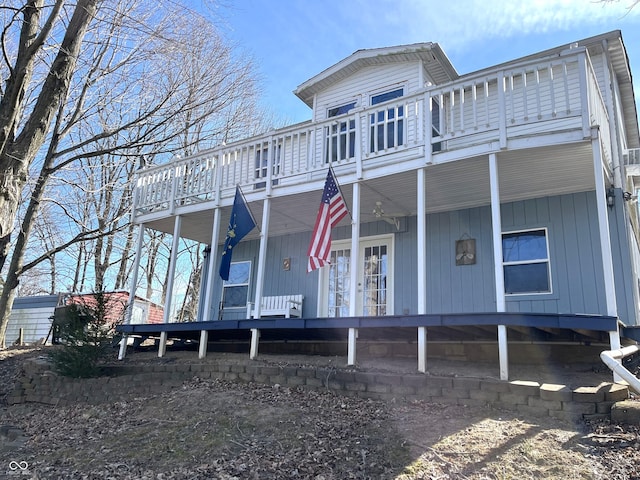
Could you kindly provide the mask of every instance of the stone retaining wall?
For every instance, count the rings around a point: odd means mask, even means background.
[[[110,366],[105,368],[105,376],[91,379],[74,379],[58,376],[50,370],[50,366],[45,360],[33,360],[24,364],[22,378],[18,381],[14,391],[7,399],[10,404],[29,402],[62,405],[78,402],[97,403],[118,401],[131,394],[157,394],[172,388],[178,388],[185,382],[197,377],[203,380],[214,379],[242,382],[248,382],[314,389],[329,389],[342,395],[385,400],[414,400],[475,406],[487,406],[519,412],[527,415],[544,416],[573,421],[581,419],[610,417],[613,403],[629,398],[628,387],[616,384],[604,384],[598,387],[581,387],[573,390],[566,386],[525,381],[505,381],[458,377],[438,377],[429,375],[362,372],[354,370],[322,367],[269,366],[226,362],[199,364],[167,364]]]

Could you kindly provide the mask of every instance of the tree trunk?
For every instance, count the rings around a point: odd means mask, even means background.
[[[51,127],[51,123],[62,102],[66,97],[85,33],[96,11],[98,0],[78,0],[63,40],[32,110],[21,132],[14,138],[15,123],[22,110],[20,100],[6,106],[15,110],[13,121],[9,120],[8,129],[4,117],[0,121],[0,141],[0,269],[4,264],[8,254],[10,234],[15,220],[21,192],[26,180],[29,167],[43,145]],[[5,348],[6,330],[23,261],[25,247],[46,179],[47,169],[43,167],[38,185],[42,183],[39,198],[36,192],[32,197],[16,243],[0,298],[0,347]],[[21,39],[21,52],[32,66],[43,42],[42,35],[47,35],[52,23],[47,23],[38,36],[34,35],[39,27],[36,21],[40,16],[41,0],[33,0],[27,4]],[[12,90],[24,93],[31,75],[23,71],[20,78],[10,78],[7,82],[16,82]],[[53,11],[58,12],[64,2],[57,1]],[[9,119],[12,112],[2,112]]]

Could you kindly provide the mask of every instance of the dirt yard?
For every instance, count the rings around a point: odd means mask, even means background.
[[[123,393],[121,402],[96,406],[81,404],[59,407],[34,404],[7,406],[4,401],[24,358],[44,353],[27,349],[0,350],[0,478],[67,479],[302,479],[325,480],[362,479],[640,479],[640,426],[562,423],[548,419],[526,418],[503,411],[419,402],[384,402],[341,397],[329,392],[308,391],[291,388],[193,379],[180,389],[143,397]]]

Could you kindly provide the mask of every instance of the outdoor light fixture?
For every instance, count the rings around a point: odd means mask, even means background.
[[[607,206],[611,208],[615,205],[615,192],[613,188],[608,188],[606,196]]]

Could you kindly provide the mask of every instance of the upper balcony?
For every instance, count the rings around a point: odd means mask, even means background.
[[[451,83],[428,87],[421,91],[371,107],[357,109],[321,122],[307,122],[206,151],[194,156],[143,169],[137,173],[133,198],[135,220],[171,232],[170,216],[200,212],[200,222],[214,207],[231,205],[236,185],[240,185],[250,203],[268,197],[301,196],[283,217],[300,215],[300,208],[309,208],[313,220],[328,163],[332,164],[346,196],[355,181],[367,182],[371,188],[362,188],[363,195],[373,192],[370,199],[362,200],[363,209],[371,209],[367,203],[392,190],[395,207],[408,215],[415,214],[415,169],[428,166],[427,204],[431,211],[489,203],[488,168],[482,160],[490,152],[498,152],[500,160],[501,198],[505,201],[547,194],[594,189],[593,158],[590,141],[593,127],[599,127],[603,166],[609,166],[612,154],[608,113],[588,51],[582,47],[562,51],[559,55],[510,64],[463,77]],[[310,227],[283,222],[282,232]],[[211,230],[192,234],[192,238],[205,241]]]

